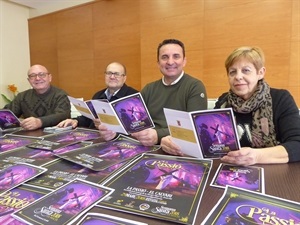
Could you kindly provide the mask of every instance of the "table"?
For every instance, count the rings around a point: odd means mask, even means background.
[[[296,163],[283,164],[263,165],[256,165],[264,168],[265,178],[265,193],[269,195],[275,196],[293,201],[300,202],[300,195],[299,191],[300,183],[300,162]],[[198,213],[196,219],[195,225],[199,225],[214,206],[218,201],[224,193],[224,189],[213,187],[210,186],[211,181],[221,161],[218,159],[214,159],[212,168],[203,194]],[[129,219],[135,220],[153,225],[160,224],[165,225],[173,224],[175,223],[135,215],[102,208],[93,208],[92,212],[97,212],[116,216]],[[34,136],[41,136],[46,134],[40,130],[35,131],[20,131],[15,134],[21,135]],[[165,154],[162,150],[158,150],[157,153],[160,154]]]
[[[271,195],[279,197],[298,202],[300,202],[300,195],[299,191],[300,183],[300,163],[292,163],[288,164],[261,165],[256,165],[264,168],[265,176],[265,194]],[[213,177],[221,161],[217,159],[214,159],[212,169],[205,188],[200,205],[198,213],[196,219],[195,225],[199,225],[205,218],[224,193],[224,189],[209,186]],[[137,216],[110,210],[106,209],[100,209],[94,211],[97,212],[113,215],[129,219],[138,220],[138,221],[147,223],[150,225],[155,225],[157,224],[162,225],[166,224],[167,225],[173,224],[175,223]]]

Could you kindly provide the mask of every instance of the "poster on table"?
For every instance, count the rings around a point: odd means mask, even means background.
[[[27,147],[40,149],[48,150],[52,151],[70,145],[84,141],[93,140],[99,138],[100,138],[99,131],[90,129],[80,128],[76,128],[76,129],[68,131],[56,133],[48,135],[43,136],[43,140],[37,141],[28,145],[27,146]]]
[[[2,161],[6,163],[27,163],[33,165],[39,166],[43,166],[46,164],[58,159],[58,157],[54,155],[51,151],[37,149],[29,148],[25,146],[24,147],[18,148],[1,154],[0,162],[1,161]]]
[[[223,195],[201,224],[202,225],[238,224],[239,225],[243,224],[247,225],[258,224],[276,224],[281,225],[286,224],[293,225],[300,224],[300,203],[291,201],[273,196],[238,188],[237,187],[227,186]]]
[[[120,134],[117,138],[111,141],[95,144],[78,149],[73,151],[60,154],[55,154],[59,157],[72,162],[83,166],[96,171],[100,171],[112,166],[128,160],[140,154],[153,151],[160,149],[160,145],[149,146],[145,146],[136,140]]]
[[[109,215],[100,213],[87,213],[79,222],[77,225],[146,225],[148,224],[144,223],[123,218]]]
[[[58,225],[56,224],[62,225],[71,224],[80,217],[92,207],[97,203],[110,194],[114,190],[96,184],[78,179],[70,182],[69,183],[54,191],[34,202],[28,206],[12,214],[14,218],[26,223],[36,225]]]
[[[50,192],[49,190],[42,189],[34,187],[29,186],[25,185],[21,185],[3,193],[0,196],[0,224],[5,225],[9,225],[10,224],[15,225],[19,225],[22,223],[17,220],[11,216],[12,213],[25,207]]]
[[[228,185],[232,186],[246,189],[252,191],[256,191],[261,193],[265,193],[264,173],[264,169],[262,167],[252,166],[241,166],[222,163],[220,163],[219,167],[212,180],[211,185],[215,187],[224,188]]]
[[[68,145],[57,149],[53,151],[52,152],[57,155],[57,154],[61,154],[75,150],[81,148],[94,144],[93,143],[92,141],[83,141],[81,142],[80,142]]]
[[[7,134],[2,137],[0,137],[0,154],[7,151],[21,147],[22,147],[35,142],[38,140],[42,140],[42,138],[25,136],[15,135],[11,134]]]
[[[200,202],[212,165],[212,160],[170,156],[151,154],[147,153],[140,156],[133,160],[107,180],[103,182],[103,185],[115,189],[114,193],[102,201],[99,206],[158,219],[170,221],[175,223],[190,224],[194,224]]]
[[[34,179],[27,182],[28,184],[44,188],[53,189],[57,189],[69,182],[75,179],[80,179],[89,181],[95,183],[99,184],[116,170],[120,168],[124,163],[116,164],[104,170],[100,171],[95,171],[74,163],[63,159],[58,159],[58,160],[50,163],[45,166],[47,171]]]
[[[45,172],[47,169],[40,167],[28,164],[15,164],[13,165],[5,168],[1,170],[0,171],[0,193],[2,193],[11,189]]]

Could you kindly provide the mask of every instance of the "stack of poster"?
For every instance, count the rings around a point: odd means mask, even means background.
[[[52,151],[77,143],[84,141],[92,140],[100,138],[99,131],[90,129],[80,128],[76,128],[76,129],[58,133],[51,134],[44,136],[43,135],[43,139],[27,145],[27,147],[32,148],[48,150]]]
[[[41,225],[42,224],[44,225],[71,224],[79,218],[91,208],[105,197],[107,197],[113,190],[106,187],[89,182],[77,179],[70,182],[58,189],[52,192],[41,198],[24,208],[12,214],[13,217],[27,224]]]
[[[5,134],[4,136],[0,137],[0,153],[1,153],[12,150],[17,148],[22,147],[35,142],[39,140],[42,140],[42,138],[34,137],[24,136],[9,134]]]
[[[103,170],[99,171],[95,171],[69,161],[61,159],[58,159],[44,166],[47,170],[47,171],[34,179],[27,182],[27,184],[53,190],[57,189],[69,182],[76,179],[86,180],[94,183],[99,184],[103,181],[109,176],[116,170],[120,168],[124,163],[119,163],[111,166]]]
[[[111,141],[95,144],[80,148],[72,151],[66,152],[61,153],[55,152],[55,155],[59,157],[77,164],[95,171],[100,171],[112,166],[123,162],[129,160],[138,155],[144,153],[160,149],[160,145],[149,146],[145,146],[136,140],[120,134],[117,138]]]
[[[5,225],[18,225],[21,223],[11,216],[11,214],[27,206],[31,203],[35,201],[40,198],[46,194],[48,194],[50,191],[26,185],[21,185],[9,191],[4,192],[0,196],[0,224]]]
[[[110,130],[114,131],[118,133],[128,134],[140,131],[148,128],[152,128],[155,126],[150,115],[142,97],[140,93],[135,93],[137,94],[130,95],[116,100],[111,102],[107,102],[92,100],[92,103],[97,114],[102,124],[103,124]]]
[[[215,206],[201,224],[204,225],[235,224],[239,225],[262,224],[276,224],[281,225],[286,224],[293,225],[300,224],[300,203],[287,200],[272,196],[230,186],[227,186],[223,195]]]
[[[94,225],[98,224],[107,225],[147,225],[147,224],[140,222],[126,219],[114,216],[104,214],[100,213],[87,213],[80,221],[78,224],[79,225]]]
[[[170,134],[174,143],[181,147],[181,151],[185,154],[199,158],[219,158],[225,155],[230,151],[240,149],[240,145],[232,110],[231,108],[208,110],[204,110],[191,112],[187,112],[164,108],[164,111]]]
[[[224,188],[228,185],[232,186],[246,189],[252,191],[260,192],[261,193],[265,193],[264,174],[264,170],[262,167],[250,166],[241,166],[221,163],[220,164],[216,173],[213,179],[212,180],[210,185],[214,187]]]
[[[51,161],[57,160],[57,157],[50,151],[38,149],[29,148],[25,146],[20,148],[19,148],[8,151],[1,154],[0,161],[1,162],[8,164],[15,163],[27,163],[33,165],[39,166],[43,166],[48,163],[53,162]]]
[[[27,164],[15,164],[0,170],[0,194],[6,191],[10,190],[27,181],[45,172],[47,169],[40,167]]]
[[[115,189],[114,193],[102,201],[99,206],[163,220],[171,221],[175,223],[190,224],[194,224],[200,202],[212,165],[212,161],[207,159],[200,159],[181,157],[159,155],[146,153],[134,159],[113,175],[103,182],[103,185]]]
[[[27,163],[33,165],[40,166],[44,166],[58,160],[58,158],[55,154],[63,153],[66,152],[70,151],[89,145],[93,144],[92,143],[91,141],[83,141],[81,142],[65,146],[61,148],[57,149],[53,151],[43,150],[44,149],[30,148],[25,146],[17,148],[1,153],[0,162],[0,168],[3,167],[18,163]],[[31,142],[38,140],[36,139]]]

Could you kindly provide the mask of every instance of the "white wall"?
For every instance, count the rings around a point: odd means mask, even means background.
[[[30,18],[46,14],[57,11],[77,5],[83,4],[88,2],[95,1],[93,0],[63,0],[65,1],[59,0],[42,0],[43,4],[38,4],[38,9],[34,9],[34,8],[30,10]],[[34,2],[41,2],[38,0]]]
[[[10,98],[12,98],[11,93],[7,90],[7,85],[14,84],[18,87],[18,92],[31,88],[27,80],[27,72],[30,66],[30,60],[28,26],[28,18],[34,17],[60,10],[66,8],[92,1],[93,0],[73,0],[63,1],[59,0],[43,1],[43,5],[38,9],[33,9],[26,6],[23,6],[7,0],[0,0],[0,93],[4,94]],[[4,108],[5,102],[0,95],[0,108]],[[36,1],[37,4],[39,0]]]
[[[30,86],[27,80],[27,71],[30,65],[29,43],[28,34],[28,24],[27,20],[29,16],[29,10],[27,7],[21,6],[4,1],[0,0],[0,92],[6,95],[11,98],[9,91],[7,89],[7,84],[15,84],[18,88],[19,92],[29,88]],[[5,102],[3,100],[0,96],[0,109],[4,106]]]

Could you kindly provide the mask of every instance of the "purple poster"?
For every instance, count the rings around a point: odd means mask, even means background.
[[[0,193],[11,189],[19,185],[28,180],[33,178],[42,173],[46,171],[46,169],[45,168],[37,167],[32,165],[26,164],[16,164],[9,167],[5,168],[0,171]]]
[[[134,160],[104,183],[104,185],[116,190],[111,195],[98,205],[132,213],[164,220],[169,220],[178,223],[193,224],[198,211],[198,207],[200,203],[201,198],[209,173],[211,166],[211,161],[191,158],[167,156],[150,154],[143,154],[142,156]]]
[[[212,210],[202,223],[204,225],[208,224],[212,225],[229,224],[245,225],[260,224],[286,224],[295,225],[300,223],[300,207],[299,203],[290,201],[259,193],[237,188],[235,187],[227,186],[223,196],[218,203]]]
[[[236,187],[242,188],[253,191],[264,193],[264,170],[262,167],[248,166],[241,166],[226,164],[221,163],[211,183],[211,186],[219,187],[221,188],[225,188],[227,184],[228,185]]]
[[[123,163],[116,164],[104,170],[100,171],[95,171],[74,163],[70,162],[66,160],[59,159],[46,165],[45,168],[47,168],[47,172],[46,172],[32,180],[27,182],[29,184],[45,188],[53,189],[57,189],[69,182],[75,179],[80,179],[85,180],[99,184],[113,172],[121,167]]]
[[[22,185],[11,190],[1,194],[0,197],[0,224],[3,225],[10,225],[8,224],[17,225],[21,225],[25,224],[17,220],[11,216],[12,213],[25,207],[46,194],[50,192],[50,191],[45,190],[30,186]]]
[[[161,147],[159,145],[149,146],[144,146],[136,140],[119,134],[118,138],[111,141],[99,143],[88,146],[75,150],[69,152],[56,154],[59,157],[64,159],[91,169],[96,171],[100,171],[105,169],[115,164],[123,162],[143,153],[157,150]]]
[[[20,128],[20,122],[18,118],[14,115],[12,111],[4,109],[1,109],[0,112],[0,130],[5,131],[5,130],[9,130],[13,129]]]
[[[143,130],[147,128],[151,128],[155,126],[146,107],[140,93],[136,94],[132,95],[113,102],[111,104],[118,116],[125,129],[128,133],[132,133]]]
[[[93,140],[99,138],[100,138],[99,131],[90,129],[77,128],[77,129],[69,131],[52,134],[44,136],[44,139],[31,144],[27,145],[27,147],[40,149],[51,150],[55,150],[70,145],[84,141]]]
[[[50,162],[57,159],[57,158],[51,151],[36,149],[34,149],[26,147],[21,147],[1,154],[1,161],[9,163],[27,163],[32,165],[41,166]]]
[[[41,138],[37,138],[29,137],[14,135],[6,134],[5,136],[1,137],[0,138],[0,153],[4,152],[17,148],[25,146],[38,140],[41,140]]]
[[[87,213],[84,217],[78,224],[79,225],[147,225],[147,224],[136,221],[126,219],[114,216],[104,214],[96,213]]]
[[[71,224],[73,220],[80,216],[89,209],[95,204],[103,198],[109,194],[110,194],[111,190],[101,186],[81,180],[74,180],[57,190],[52,192],[44,197],[33,203],[29,206],[15,213],[13,216],[22,221],[37,225],[43,224],[46,225],[55,225],[59,224],[62,225]]]
[[[239,149],[240,147],[235,125],[234,120],[232,113],[228,108],[223,110],[217,110],[209,111],[206,113],[202,111],[201,113],[192,113],[192,117],[194,122],[195,128],[202,152],[203,158],[219,157],[227,154],[228,151],[235,150]]]

